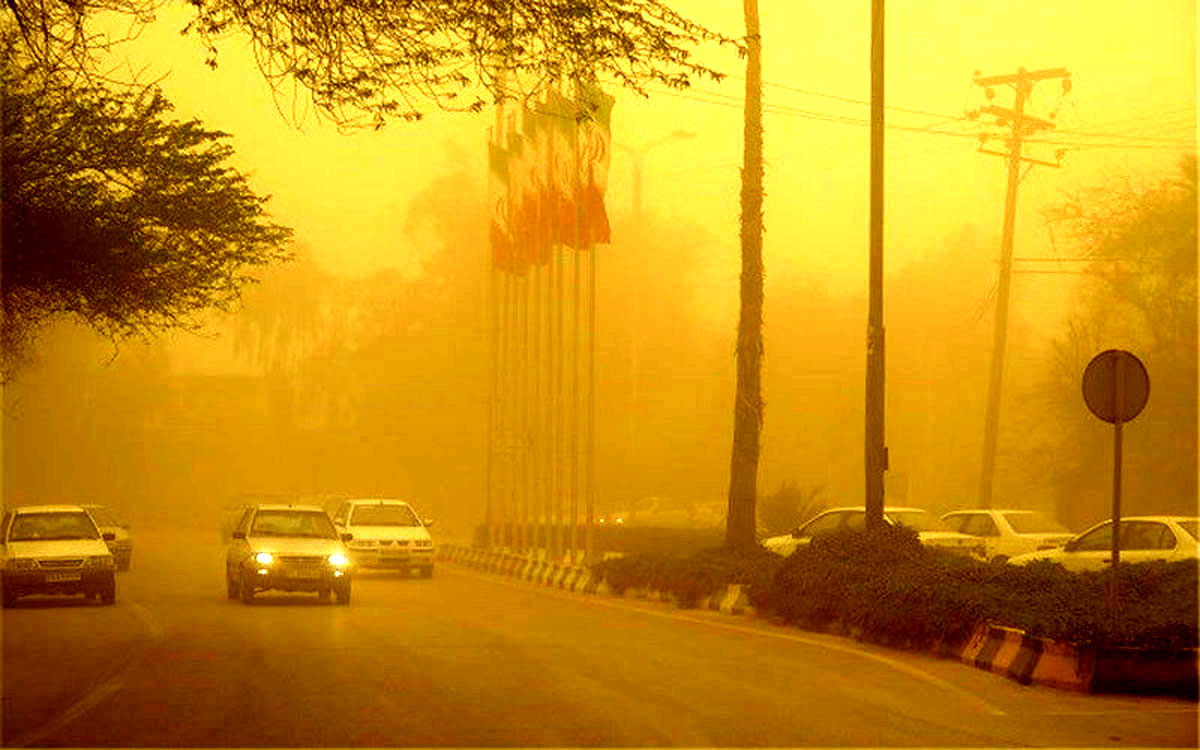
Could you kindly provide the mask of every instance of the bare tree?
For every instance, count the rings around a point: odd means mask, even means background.
[[[644,95],[647,82],[683,89],[696,77],[721,78],[718,72],[692,60],[690,47],[707,42],[739,44],[683,17],[659,0],[352,0],[305,2],[289,0],[189,0],[197,15],[183,30],[199,37],[207,51],[207,64],[217,66],[221,41],[229,36],[249,37],[262,74],[277,92],[297,86],[307,91],[317,109],[345,127],[378,126],[390,118],[419,119],[427,105],[448,110],[478,111],[493,101],[535,89],[546,79],[610,80]],[[88,30],[89,19],[99,11],[116,11],[144,24],[162,0],[6,0],[5,8],[15,19],[32,57],[47,64],[88,66],[95,50],[114,41]]]

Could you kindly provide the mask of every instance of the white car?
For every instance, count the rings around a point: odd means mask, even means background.
[[[20,596],[81,594],[99,599],[105,606],[115,603],[115,561],[106,544],[114,539],[111,533],[102,534],[93,519],[83,507],[76,505],[42,505],[17,507],[5,512],[0,523],[0,564],[2,568],[2,595],[4,607],[11,607]]]
[[[350,604],[352,573],[348,552],[327,513],[318,506],[283,504],[260,504],[247,507],[232,534],[226,558],[226,580],[228,597],[251,605],[257,593],[265,591],[313,592],[324,602],[333,594],[338,604]]]
[[[348,546],[356,567],[419,571],[423,577],[432,577],[434,568],[434,543],[428,529],[433,524],[431,520],[419,518],[408,502],[394,499],[359,498],[342,501],[332,517],[340,532],[353,534]]]
[[[983,546],[979,539],[946,528],[937,517],[922,509],[905,507],[885,507],[883,512],[885,521],[894,525],[904,525],[918,532],[918,538],[923,545],[964,555],[983,558]],[[819,514],[786,534],[767,538],[761,541],[762,546],[770,551],[785,557],[791,555],[798,547],[808,545],[814,537],[846,530],[857,530],[865,528],[866,512],[863,506],[830,509]]]
[[[125,571],[130,568],[133,545],[129,524],[119,519],[109,507],[101,505],[84,505],[85,510],[92,516],[102,534],[113,534],[113,539],[107,542],[107,546],[113,555],[118,571]]]
[[[954,511],[945,514],[940,518],[951,529],[979,538],[984,544],[986,559],[991,562],[1000,563],[1020,554],[1062,546],[1075,536],[1073,532],[1055,520],[1037,511],[1009,509],[973,509]]]
[[[1197,541],[1200,518],[1191,516],[1131,516],[1120,519],[1120,559],[1124,564],[1160,560],[1169,562],[1200,558],[1200,546]],[[1111,564],[1113,524],[1111,518],[1095,525],[1071,540],[1063,547],[1033,552],[1011,558],[1009,562],[1015,565],[1022,565],[1041,560],[1054,561],[1075,572],[1103,570]]]

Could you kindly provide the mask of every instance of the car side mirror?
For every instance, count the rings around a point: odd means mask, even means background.
[[[340,538],[342,542],[348,542],[353,540],[353,534],[349,532],[344,532],[340,534]]]
[[[431,519],[424,519],[422,524],[426,527],[431,527],[434,523],[435,522]]]
[[[239,539],[244,540],[246,537],[245,533],[241,531],[233,531],[232,534],[232,538],[236,540]]]
[[[790,535],[794,538],[799,539],[800,537],[800,531],[799,527],[797,527],[790,532]]]
[[[1066,543],[1063,547],[1065,551],[1072,552],[1077,550],[1078,544],[1076,540],[1071,540]]]
[[[115,533],[111,532],[103,532],[102,535],[102,539],[107,542],[110,541],[114,541],[116,537]]]

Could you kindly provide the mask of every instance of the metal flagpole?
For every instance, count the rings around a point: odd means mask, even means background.
[[[593,536],[595,486],[595,407],[595,348],[596,326],[596,248],[594,244],[589,247],[590,272],[588,279],[588,329],[588,368],[586,432],[586,493],[585,559],[590,563],[594,558]]]
[[[513,339],[512,334],[513,302],[513,278],[510,271],[505,271],[503,279],[502,330],[501,397],[500,408],[502,429],[501,434],[502,479],[499,506],[500,533],[502,546],[512,548],[510,517],[512,508],[512,495],[514,484],[512,440],[513,431],[512,408],[513,403],[512,372]]]

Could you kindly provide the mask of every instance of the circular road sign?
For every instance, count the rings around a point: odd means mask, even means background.
[[[1126,351],[1113,349],[1105,351],[1094,357],[1085,369],[1082,386],[1084,399],[1091,412],[1100,419],[1110,423],[1127,422],[1136,417],[1147,403],[1149,392],[1149,379],[1145,367],[1136,356]],[[1122,392],[1118,392],[1119,381],[1123,385]],[[1122,371],[1118,381],[1118,370]]]

